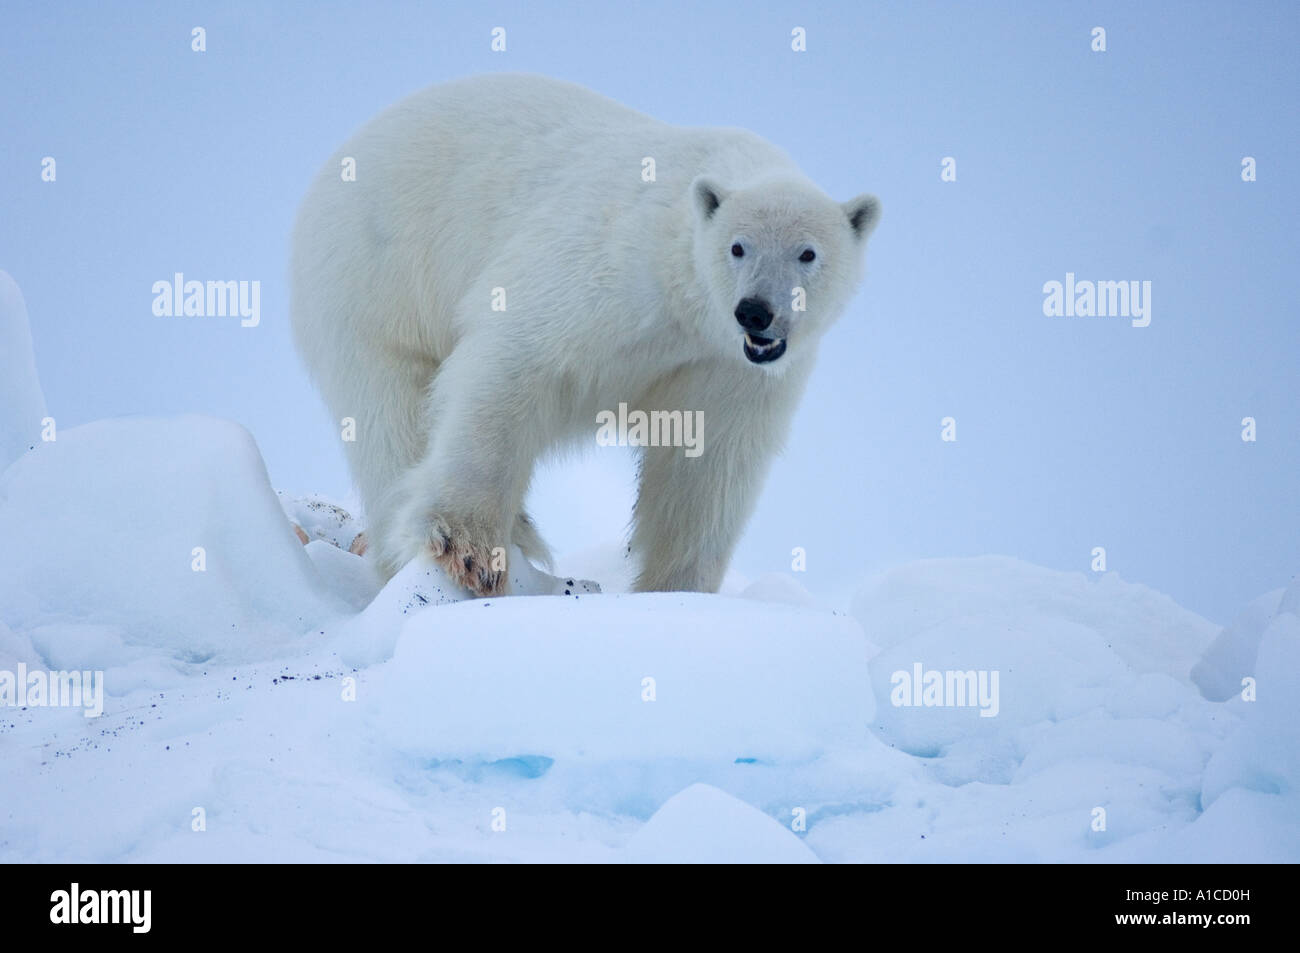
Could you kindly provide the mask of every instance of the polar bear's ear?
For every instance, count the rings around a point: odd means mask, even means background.
[[[842,204],[850,225],[859,241],[866,239],[874,229],[879,221],[881,206],[879,199],[869,194],[864,194]]]
[[[691,191],[692,201],[697,213],[702,221],[709,221],[728,193],[717,182],[707,176],[701,175],[694,179],[691,185]]]

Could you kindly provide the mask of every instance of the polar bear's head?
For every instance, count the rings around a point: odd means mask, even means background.
[[[691,183],[690,199],[695,215],[693,252],[696,276],[704,285],[710,304],[702,330],[706,338],[737,358],[779,373],[788,362],[786,351],[809,350],[844,308],[859,279],[865,242],[879,219],[880,203],[873,195],[862,195],[841,205],[800,178],[772,178],[732,188],[711,176],[700,176]]]

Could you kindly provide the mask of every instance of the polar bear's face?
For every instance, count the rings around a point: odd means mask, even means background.
[[[732,190],[704,175],[692,182],[691,200],[695,210],[694,255],[696,273],[706,286],[711,305],[701,331],[723,351],[749,363],[778,373],[788,364],[787,351],[811,348],[842,310],[858,281],[865,241],[879,219],[878,199],[866,194],[840,205],[806,183],[792,179],[774,179]]]

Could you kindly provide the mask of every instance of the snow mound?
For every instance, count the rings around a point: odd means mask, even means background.
[[[627,861],[640,863],[820,863],[816,855],[791,832],[754,807],[710,785],[695,784],[669,799],[631,839],[626,847]]]
[[[13,628],[28,629],[47,624],[85,623],[116,628],[123,646],[150,646],[181,662],[233,661],[269,655],[347,608],[328,593],[279,507],[253,438],[241,427],[221,420],[189,416],[169,419],[123,419],[102,421],[70,429],[16,461],[0,478],[0,538],[8,539],[11,556],[0,575],[0,615]]]
[[[1289,611],[1277,615],[1262,635],[1254,671],[1254,700],[1247,700],[1239,695],[1228,704],[1242,717],[1240,726],[1215,753],[1206,769],[1202,800],[1205,805],[1211,805],[1230,788],[1237,787],[1269,794],[1279,794],[1291,800],[1297,809],[1290,830],[1300,844],[1300,617]]]
[[[787,573],[764,573],[744,588],[740,595],[744,598],[767,602],[774,602],[805,607],[814,607],[818,602],[799,581]]]
[[[326,588],[342,599],[355,611],[361,612],[372,602],[381,590],[381,582],[371,562],[321,539],[313,539],[304,549],[319,574]]]
[[[972,559],[927,561],[901,568],[866,586],[853,601],[854,612],[867,634],[884,648],[871,662],[873,688],[881,703],[876,726],[881,737],[908,752],[926,757],[948,754],[984,763],[972,776],[963,768],[951,780],[1007,780],[1025,756],[1024,737],[1013,733],[1044,723],[1059,723],[1097,711],[1116,718],[1165,718],[1199,699],[1185,679],[1192,660],[1211,639],[1214,626],[1145,587],[1125,584],[1110,575],[1091,583],[1080,574],[1053,572],[999,556]],[[947,682],[952,672],[987,681],[991,704],[978,705],[955,694],[943,705],[918,697],[918,685],[932,673]],[[1094,738],[1082,742],[1084,749],[1105,740]]]
[[[37,373],[26,305],[18,285],[8,273],[0,270],[0,471],[27,451],[40,443],[41,421],[47,414],[45,401]]]
[[[833,746],[864,745],[873,707],[867,679],[866,644],[857,625],[845,617],[695,594],[534,597],[465,602],[415,614],[404,624],[391,662],[372,675],[366,692],[374,701],[375,730],[397,748],[424,760],[496,761],[520,758],[585,762],[680,759],[721,764],[809,762]]]
[[[360,666],[373,665],[391,658],[405,622],[416,612],[433,606],[449,606],[469,598],[437,565],[428,560],[416,559],[409,563],[360,606],[359,614],[343,622],[336,636],[339,657],[345,664]],[[328,573],[337,585],[356,592],[358,600],[365,595],[355,580],[359,577],[378,581],[365,559],[348,553],[343,553],[326,543],[313,542],[307,547],[309,551],[321,546],[318,565],[322,565],[327,561],[335,565]],[[325,550],[333,550],[338,556],[328,555]],[[349,581],[345,573],[349,573],[354,581]]]
[[[1254,600],[1221,632],[1192,670],[1191,677],[1204,696],[1215,701],[1225,701],[1242,691],[1242,678],[1254,675],[1257,654],[1264,633],[1279,613],[1300,611],[1300,577],[1287,589],[1277,589]]]
[[[886,648],[922,633],[976,618],[993,623],[1003,621],[1013,628],[1028,629],[1060,622],[1090,630],[1123,661],[1136,672],[1163,672],[1183,681],[1218,631],[1217,627],[1145,585],[1125,583],[1113,572],[1090,579],[1082,573],[1053,571],[1001,555],[975,558],[924,560],[887,572],[861,589],[853,601],[853,612],[874,642]]]

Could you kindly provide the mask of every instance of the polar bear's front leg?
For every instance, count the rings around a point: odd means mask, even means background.
[[[678,448],[647,448],[642,462],[640,486],[636,505],[632,549],[640,568],[634,591],[678,591],[717,592],[737,542],[758,495],[767,463],[757,460],[758,472],[737,470],[716,451],[712,458],[707,451],[697,459],[686,458]]]
[[[637,591],[718,591],[739,538],[754,508],[773,459],[784,440],[807,373],[808,364],[800,364],[779,381],[748,377],[731,378],[705,367],[698,375],[670,378],[645,398],[647,408],[701,410],[698,455],[691,458],[681,447],[651,447],[644,449],[631,550],[639,563],[639,574],[634,587]]]
[[[381,540],[376,540],[385,566],[399,567],[422,553],[432,559],[457,583],[480,597],[503,593],[509,573],[507,561],[533,464],[540,449],[528,402],[514,399],[509,364],[498,355],[477,354],[468,342],[442,364],[429,391],[427,413],[429,426],[424,455],[401,479],[390,501]]]

